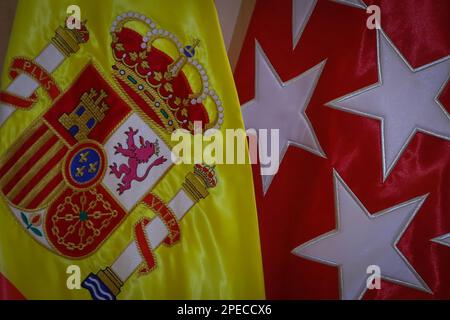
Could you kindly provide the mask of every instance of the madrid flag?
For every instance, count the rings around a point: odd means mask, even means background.
[[[339,0],[287,0],[283,1],[256,1],[241,48],[234,73],[246,128],[279,129],[279,147],[280,165],[277,174],[260,176],[258,167],[254,168],[266,292],[267,298],[312,299],[437,299],[450,298],[450,122],[449,114],[450,106],[450,4],[447,0],[425,1]]]

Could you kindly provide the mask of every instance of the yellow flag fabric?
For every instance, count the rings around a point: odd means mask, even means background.
[[[217,186],[209,191],[210,195],[193,206],[180,223],[181,241],[173,246],[161,246],[155,251],[156,269],[145,275],[139,276],[136,271],[124,284],[117,298],[122,299],[264,299],[263,276],[257,218],[250,165],[217,165],[215,169],[218,181]],[[216,11],[212,0],[132,0],[127,1],[55,0],[49,1],[21,0],[18,6],[2,74],[1,90],[5,90],[11,82],[8,76],[8,68],[13,58],[18,56],[34,58],[48,45],[56,30],[65,20],[67,6],[78,5],[81,10],[81,20],[86,20],[90,36],[89,41],[81,46],[80,50],[66,59],[51,75],[63,92],[68,90],[83,68],[90,62],[94,63],[110,83],[114,81],[111,74],[111,67],[114,63],[111,48],[111,24],[118,15],[131,10],[152,18],[158,26],[175,34],[183,44],[192,43],[193,39],[201,40],[196,52],[196,57],[207,71],[210,83],[222,101],[225,116],[222,131],[226,128],[244,128],[239,104],[223,42]],[[57,254],[44,247],[31,237],[21,221],[12,214],[11,206],[3,195],[0,200],[0,272],[28,299],[91,299],[89,292],[83,288],[70,290],[66,283],[68,278],[67,267],[74,264],[80,267],[82,279],[112,264],[134,238],[133,229],[137,221],[144,216],[153,217],[154,213],[145,206],[139,205],[130,212],[118,227],[94,253],[85,258],[71,259]],[[6,157],[20,135],[53,104],[41,87],[37,91],[38,101],[28,110],[16,110],[0,127],[0,157]],[[188,172],[192,171],[193,165],[175,165],[153,189],[154,193],[167,202],[175,195]]]

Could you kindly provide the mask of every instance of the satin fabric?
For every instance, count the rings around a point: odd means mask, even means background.
[[[381,290],[368,290],[364,299],[450,299],[450,248],[430,241],[434,238],[450,232],[449,199],[450,142],[427,134],[416,133],[385,182],[382,177],[380,126],[379,121],[336,110],[325,106],[327,102],[378,82],[377,65],[376,32],[366,28],[367,15],[365,10],[333,1],[319,0],[296,47],[292,49],[292,0],[279,1],[257,1],[234,75],[242,105],[254,98],[255,58],[255,39],[259,43],[283,82],[294,78],[325,59],[326,64],[306,111],[326,156],[322,159],[300,148],[290,147],[285,156],[267,194],[263,197],[258,166],[254,166],[254,171],[267,299],[339,299],[338,268],[296,257],[291,251],[299,245],[336,228],[335,202],[333,188],[333,168],[337,171],[371,214],[421,195],[428,194],[426,201],[399,241],[398,248],[431,289],[432,294],[383,280]],[[365,1],[366,5],[377,4],[381,9],[381,25],[386,33],[411,65],[415,68],[450,55],[450,2],[445,0]],[[441,93],[440,102],[450,111],[450,87],[448,83]]]
[[[156,270],[145,276],[132,275],[125,284],[118,299],[258,299],[265,298],[258,228],[251,169],[249,165],[217,165],[218,186],[210,191],[210,195],[189,211],[181,223],[181,242],[171,247],[162,246],[155,251],[157,264]],[[108,81],[112,82],[111,67],[114,63],[110,48],[111,38],[109,32],[111,24],[117,15],[129,11],[142,13],[154,20],[158,26],[177,35],[184,44],[191,44],[194,39],[200,39],[200,45],[195,56],[207,70],[209,82],[222,100],[225,115],[223,128],[243,128],[238,100],[226,54],[213,1],[181,1],[175,0],[143,1],[99,1],[61,0],[43,1],[25,0],[19,2],[2,76],[2,89],[6,88],[10,81],[7,77],[7,67],[14,56],[34,57],[47,45],[55,30],[65,19],[67,6],[75,4],[81,7],[81,20],[86,20],[90,35],[88,43],[82,45],[80,50],[65,61],[53,74],[60,88],[65,91],[80,71],[91,60],[99,67]],[[29,236],[11,213],[2,197],[0,201],[0,271],[27,299],[54,299],[91,298],[87,290],[68,290],[66,286],[66,267],[72,264],[80,266],[83,280],[90,272],[96,272],[112,263],[133,238],[131,229],[141,216],[154,216],[145,206],[138,206],[99,249],[87,258],[74,261],[59,256],[40,245]],[[0,154],[4,155],[8,148],[13,146],[18,136],[51,105],[48,97],[39,89],[39,101],[30,111],[16,111],[0,129]],[[193,165],[174,166],[153,191],[165,201],[169,201],[180,187],[187,172],[192,171]]]

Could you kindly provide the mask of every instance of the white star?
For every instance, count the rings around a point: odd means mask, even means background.
[[[367,267],[371,265],[379,266],[382,278],[394,282],[429,292],[429,288],[416,272],[396,246],[397,243],[413,218],[420,208],[427,196],[421,196],[377,213],[371,215],[352,192],[335,170],[334,177],[336,212],[336,230],[324,234],[294,249],[292,253],[298,256],[326,264],[339,267],[340,281],[340,294],[342,299],[357,299],[362,297],[366,291]]]
[[[440,93],[447,83],[450,72],[450,56],[426,66],[414,70],[404,59],[381,30],[381,34],[377,32],[378,61],[379,83],[330,102],[326,105],[345,111],[380,120],[381,124],[382,157],[383,171],[383,181],[387,178],[397,161],[415,133],[419,131],[445,139],[450,140],[450,126],[449,115],[438,100]]]
[[[256,65],[255,86],[255,98],[242,106],[242,110],[246,128],[263,129],[279,129],[280,138],[279,143],[278,150],[270,150],[270,143],[268,147],[270,153],[274,152],[278,152],[281,162],[290,144],[304,149],[320,156],[325,157],[324,153],[318,141],[311,124],[305,112],[307,106],[313,93],[322,70],[325,64],[325,60],[315,66],[297,77],[283,83],[268,60],[258,42],[256,44],[256,54],[255,61]],[[266,193],[274,175],[262,175],[264,195]]]
[[[441,236],[435,238],[430,241],[432,241],[436,243],[438,243],[445,246],[450,247],[450,233],[448,233]]]
[[[295,48],[314,9],[318,0],[292,0],[292,11],[293,15],[292,18],[292,22],[293,48]]]
[[[365,3],[361,0],[330,0],[341,4],[342,4],[364,9],[367,7]]]

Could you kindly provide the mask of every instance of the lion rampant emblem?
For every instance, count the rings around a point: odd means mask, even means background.
[[[116,162],[109,166],[111,170],[110,174],[114,174],[118,179],[122,179],[120,184],[119,182],[117,190],[120,195],[125,191],[130,189],[132,181],[142,182],[146,179],[151,169],[156,166],[163,164],[167,159],[162,156],[156,159],[151,163],[148,166],[145,172],[142,176],[138,175],[137,171],[140,164],[147,163],[153,155],[158,156],[159,152],[158,139],[153,143],[144,139],[141,135],[139,138],[140,148],[135,144],[134,139],[135,135],[138,133],[138,129],[134,130],[131,126],[128,131],[124,132],[127,137],[126,144],[127,142],[127,149],[123,147],[121,143],[117,143],[114,147],[116,151],[115,154],[120,154],[128,158],[128,164],[122,164],[118,167]]]

